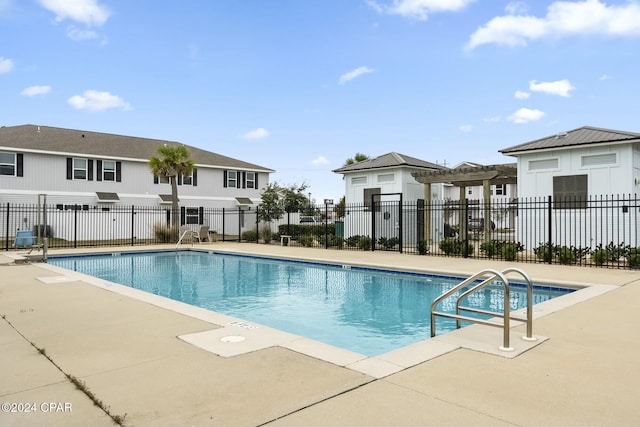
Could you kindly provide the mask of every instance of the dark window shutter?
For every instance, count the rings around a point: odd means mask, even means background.
[[[182,185],[183,181],[182,183],[183,176],[181,175],[177,175],[177,185]]]
[[[159,182],[159,177],[156,175],[154,175],[154,184],[158,184]]]
[[[246,188],[246,172],[242,172],[242,188]]]
[[[116,182],[121,182],[121,162],[119,161],[117,162],[116,163]]]
[[[193,186],[197,186],[197,169],[194,168],[193,171],[192,184]]]
[[[90,181],[94,180],[93,179],[93,160],[88,160],[87,163],[87,179]]]
[[[69,180],[73,179],[73,159],[71,158],[67,158],[67,172],[66,170],[67,175],[67,179]]]
[[[96,163],[96,181],[102,181],[102,162],[101,160],[97,160]]]
[[[180,223],[181,225],[185,225],[186,219],[186,211],[184,206],[180,208]]]
[[[199,207],[199,223],[201,226],[204,222],[204,211],[203,207]]]
[[[227,186],[227,173],[226,169],[223,173],[223,187],[226,188]]]
[[[259,188],[258,185],[258,174],[257,171],[254,175],[254,189],[258,189]]]
[[[23,176],[23,155],[22,153],[18,153],[16,156],[16,176],[21,177]]]

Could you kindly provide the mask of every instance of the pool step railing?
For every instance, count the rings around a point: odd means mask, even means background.
[[[460,328],[463,321],[503,328],[503,345],[498,348],[504,351],[514,351],[510,344],[510,320],[526,322],[526,336],[521,337],[525,340],[533,341],[537,340],[532,334],[532,325],[533,285],[529,276],[519,268],[512,267],[499,271],[492,269],[485,269],[469,277],[435,299],[431,305],[431,338],[436,335],[436,316],[456,319],[456,328]],[[504,301],[502,313],[462,306],[463,299],[492,283],[500,279],[504,288]],[[507,277],[508,273],[516,273],[522,276],[527,285],[527,306],[525,319],[510,314],[510,285]],[[437,311],[437,307],[440,302],[466,287],[479,280],[481,281],[459,295],[456,302],[456,314]],[[502,322],[495,319],[479,319],[461,314],[462,312],[482,314],[502,318]]]
[[[185,227],[181,228],[181,235],[180,235],[177,243],[176,244],[176,251],[182,242],[185,237],[188,236],[191,238],[191,242],[193,243],[193,235],[194,231],[189,228],[183,228]]]

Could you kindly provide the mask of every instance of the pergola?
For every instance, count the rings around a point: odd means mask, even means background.
[[[491,196],[490,185],[513,184],[517,183],[517,164],[513,164],[507,164],[467,167],[443,170],[425,171],[411,173],[415,180],[424,184],[425,206],[424,236],[428,242],[432,242],[431,196],[431,184],[440,183],[447,183],[459,187],[459,197],[461,205],[466,202],[466,187],[483,185],[483,198],[488,203],[484,203],[484,219],[490,219],[490,202]],[[460,236],[467,236],[467,220],[464,211],[460,209],[459,216]],[[490,240],[491,220],[484,220],[484,232],[485,240]]]

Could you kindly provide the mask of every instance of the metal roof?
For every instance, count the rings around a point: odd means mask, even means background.
[[[346,173],[350,172],[393,167],[402,167],[400,166],[431,170],[444,170],[449,168],[426,161],[394,152],[393,152],[352,164],[333,170],[336,173]]]
[[[157,148],[161,145],[181,145],[179,142],[111,134],[28,124],[24,125],[5,127],[0,127],[0,146],[13,149],[60,153],[70,155],[77,154],[92,157],[101,157],[137,159],[146,161],[153,156],[157,155]],[[264,172],[275,172],[270,169],[184,144],[189,150],[192,160],[198,165],[206,165],[216,167],[235,169],[241,169]]]
[[[564,132],[507,148],[498,151],[504,154],[513,155],[522,152],[551,149],[571,147],[584,145],[631,141],[640,139],[640,133],[622,131],[586,126],[569,131]]]

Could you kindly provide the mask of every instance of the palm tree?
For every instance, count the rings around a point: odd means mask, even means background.
[[[171,185],[172,212],[171,219],[173,228],[177,230],[179,226],[177,177],[181,175],[188,176],[193,172],[194,167],[194,163],[187,148],[183,145],[171,145],[165,144],[157,148],[157,155],[149,159],[148,164],[154,176],[168,178]]]

